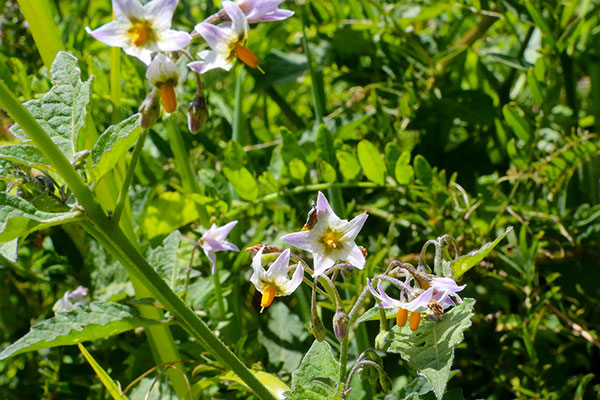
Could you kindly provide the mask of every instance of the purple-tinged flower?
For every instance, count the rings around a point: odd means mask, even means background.
[[[274,297],[284,296],[292,294],[302,282],[304,270],[300,262],[298,265],[291,279],[288,277],[290,253],[289,249],[284,250],[270,266],[266,272],[262,265],[262,259],[264,247],[262,247],[254,256],[252,262],[253,273],[250,279],[258,291],[262,293],[261,304],[261,312],[272,303]]]
[[[246,17],[240,8],[236,4],[231,1],[223,1],[223,6],[228,15],[231,22],[224,23],[217,26],[209,23],[203,22],[196,25],[195,29],[205,40],[212,49],[199,52],[198,55],[203,61],[197,61],[187,64],[191,69],[201,74],[216,68],[221,68],[227,71],[231,69],[236,58],[238,58],[253,69],[258,67],[258,58],[250,49],[245,46],[247,41],[249,26]]]
[[[403,286],[399,300],[389,297],[382,287],[382,281],[378,281],[377,292],[367,278],[367,285],[370,292],[378,301],[378,305],[383,308],[397,308],[398,310],[396,322],[400,326],[404,326],[407,320],[409,311],[411,312],[410,321],[410,327],[413,331],[417,329],[420,321],[420,314],[431,312],[437,319],[443,315],[443,310],[462,302],[457,292],[463,290],[466,285],[458,286],[455,281],[449,278],[436,277],[432,275],[428,281],[421,281],[423,288],[411,288]],[[453,296],[457,303],[452,300]]]
[[[217,227],[214,223],[212,225],[203,235],[200,239],[199,242],[204,252],[209,259],[212,265],[211,273],[216,274],[216,256],[215,252],[220,251],[239,251],[239,248],[234,244],[226,240],[225,239],[238,222],[239,221],[232,221],[221,227]]]
[[[88,296],[88,289],[80,285],[77,289],[71,292],[67,291],[62,298],[57,301],[53,307],[53,311],[58,312],[66,312],[74,310],[78,306],[84,306],[89,304],[90,300]]]
[[[340,219],[333,211],[324,195],[320,191],[317,198],[316,213],[316,223],[314,217],[310,227],[305,227],[302,231],[288,234],[280,239],[293,246],[312,253],[314,264],[314,276],[320,275],[333,266],[337,260],[347,261],[356,268],[363,269],[366,261],[361,250],[354,241],[368,217],[366,212],[359,215],[350,221]]]
[[[248,23],[270,22],[283,20],[291,17],[294,13],[293,11],[277,8],[283,0],[237,0],[236,4],[243,12],[246,16]]]
[[[178,0],[153,0],[143,6],[138,0],[112,0],[113,10],[116,19],[92,31],[89,27],[85,28],[94,38],[110,46],[123,48],[127,54],[137,57],[146,64],[151,64],[151,53],[159,51],[174,51],[183,49],[189,44],[192,38],[187,32],[171,30],[171,22]]]

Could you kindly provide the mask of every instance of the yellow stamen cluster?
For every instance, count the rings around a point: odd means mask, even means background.
[[[149,25],[146,21],[135,22],[129,32],[133,44],[138,47],[142,47],[148,39],[151,33],[151,29]]]
[[[337,232],[336,232],[331,231],[326,233],[323,237],[323,241],[326,246],[330,249],[334,249],[341,248],[341,246]]]

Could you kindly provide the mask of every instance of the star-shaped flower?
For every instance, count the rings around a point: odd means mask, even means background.
[[[238,222],[239,221],[232,221],[221,227],[218,227],[213,223],[211,227],[206,231],[200,239],[199,242],[204,252],[211,262],[212,266],[211,274],[216,274],[216,256],[215,252],[220,251],[239,251],[239,248],[234,244],[226,240],[225,239]]]
[[[262,293],[261,304],[261,312],[272,303],[274,297],[284,296],[292,294],[302,282],[304,270],[300,262],[296,267],[296,269],[291,279],[288,277],[290,253],[289,249],[284,250],[270,266],[266,272],[262,265],[262,258],[264,247],[261,247],[252,260],[252,267],[254,271],[250,279],[258,291]]]
[[[187,32],[171,30],[171,22],[178,0],[153,0],[143,6],[138,0],[112,0],[113,10],[116,19],[92,31],[89,27],[85,28],[94,38],[110,46],[123,48],[127,54],[137,57],[146,64],[151,64],[151,53],[159,51],[172,51],[181,50],[189,44],[192,38]]]
[[[397,321],[398,326],[404,326],[407,320],[408,312],[411,311],[411,321],[410,326],[412,330],[416,330],[420,321],[420,314],[431,312],[438,318],[443,314],[443,310],[462,302],[461,298],[457,293],[465,288],[466,285],[458,286],[455,281],[449,278],[438,277],[430,275],[427,280],[419,280],[423,288],[411,288],[407,286],[402,287],[400,298],[397,300],[387,295],[382,285],[382,281],[378,281],[377,292],[367,278],[368,288],[373,296],[379,300],[379,306],[385,308],[398,308]],[[453,296],[457,303],[452,300]]]
[[[248,23],[270,22],[283,20],[291,17],[294,13],[293,11],[277,8],[283,0],[239,0],[235,3],[243,12],[246,16]]]
[[[247,19],[240,7],[231,1],[223,1],[223,6],[228,15],[231,22],[224,23],[217,26],[204,22],[197,24],[194,30],[202,36],[212,49],[199,52],[198,55],[203,61],[197,61],[187,64],[191,69],[201,74],[216,68],[221,68],[228,71],[232,68],[234,61],[238,58],[252,68],[257,68],[259,63],[256,55],[248,48],[245,45],[247,41],[249,28]]]
[[[316,215],[312,212],[309,216],[310,223],[302,231],[285,235],[281,239],[289,244],[312,253],[314,262],[314,276],[320,275],[333,266],[337,260],[347,261],[356,268],[363,269],[365,264],[365,258],[361,250],[354,241],[368,217],[366,212],[359,215],[350,221],[340,219],[333,211],[324,195],[320,191],[317,198]]]
[[[84,306],[89,304],[90,300],[88,296],[88,289],[80,285],[77,289],[71,292],[67,291],[62,298],[57,301],[53,307],[53,311],[58,312],[66,312],[74,310],[78,306]]]
[[[172,113],[176,108],[177,104],[175,91],[174,89],[178,82],[179,74],[176,64],[168,57],[160,52],[149,65],[146,73],[146,77],[154,86],[160,90],[161,99],[164,107],[167,112]]]

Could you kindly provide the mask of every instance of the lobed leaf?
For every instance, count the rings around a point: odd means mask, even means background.
[[[40,99],[33,99],[23,104],[70,162],[79,150],[78,146],[79,132],[85,123],[86,113],[86,108],[90,101],[90,91],[91,77],[85,82],[80,81],[81,72],[77,64],[77,58],[67,52],[59,51],[52,65],[51,72],[53,87]],[[30,137],[16,124],[9,130],[24,143],[30,142]]]
[[[134,115],[106,129],[98,139],[92,150],[92,164],[96,180],[100,180],[106,173],[113,169],[118,162],[125,156],[129,148],[135,144],[141,132],[140,121],[140,114],[134,114]]]
[[[395,326],[385,339],[391,341],[388,351],[398,353],[416,369],[419,375],[424,376],[432,386],[437,399],[442,399],[448,379],[454,356],[454,348],[463,341],[463,331],[471,326],[471,320],[475,299],[465,299],[462,303],[448,311],[439,321],[423,321],[417,331],[411,331],[408,326],[401,327]]]
[[[0,242],[6,242],[27,234],[33,231],[69,222],[81,215],[80,211],[59,213],[44,212],[37,209],[30,203],[20,197],[8,193],[0,192]]]
[[[43,321],[33,326],[27,334],[3,350],[0,354],[0,360],[23,353],[36,350],[60,346],[73,345],[81,342],[105,338],[140,327],[146,327],[161,322],[142,318],[138,314],[136,310],[132,307],[115,303],[96,301],[85,307],[80,306],[69,312],[58,312],[55,317]]]
[[[333,356],[330,345],[326,341],[320,342],[315,340],[307,353],[304,357],[300,366],[292,375],[292,389],[288,394],[288,400],[323,400],[328,399],[337,394],[338,390],[336,386],[328,385],[327,381],[334,381],[338,378],[340,366]]]

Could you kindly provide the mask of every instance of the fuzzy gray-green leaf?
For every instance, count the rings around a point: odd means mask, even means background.
[[[78,151],[79,132],[85,123],[86,108],[90,101],[90,90],[91,78],[84,82],[80,80],[81,72],[77,64],[77,58],[68,53],[61,51],[57,55],[52,65],[51,72],[53,87],[41,98],[28,101],[24,105],[70,162]],[[29,142],[30,138],[16,123],[11,129],[12,133],[24,142]]]
[[[116,303],[100,302],[94,302],[88,306],[82,307],[80,306],[69,312],[60,312],[54,317],[34,325],[27,334],[3,350],[0,354],[0,360],[22,353],[47,348],[76,344],[81,342],[105,338],[143,326],[148,326],[160,322],[141,318],[134,308]]]
[[[463,331],[470,327],[475,299],[465,299],[462,303],[446,312],[440,321],[424,320],[416,331],[411,331],[408,326],[400,327],[396,326],[391,330],[386,339],[391,341],[389,352],[398,353],[414,367],[418,373],[426,378],[432,386],[437,399],[442,399],[449,376],[454,356],[454,348],[463,341]]]
[[[41,169],[50,169],[51,167],[40,151],[34,145],[24,144],[19,144],[15,145],[10,145],[0,146],[0,158],[8,160],[18,164],[27,165],[25,166]]]
[[[324,400],[330,398],[336,394],[338,389],[335,383],[339,375],[339,364],[334,358],[329,344],[325,341],[321,342],[315,341],[303,359],[301,365],[292,375],[292,388],[288,395],[288,400]]]
[[[134,145],[141,132],[140,125],[140,117],[138,113],[114,125],[110,126],[98,139],[92,151],[92,161],[95,177],[98,180],[115,166],[125,155],[130,147]]]

